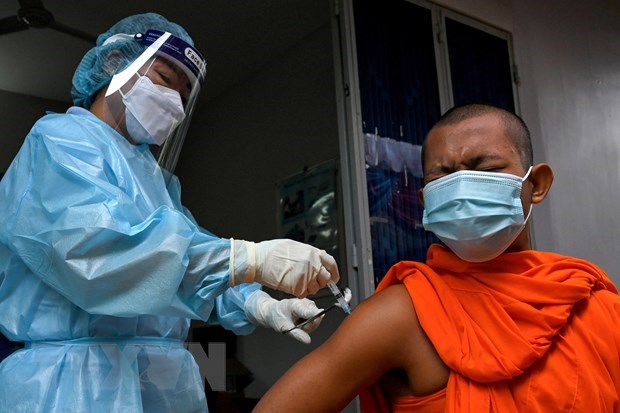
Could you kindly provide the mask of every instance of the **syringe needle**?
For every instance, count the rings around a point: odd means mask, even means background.
[[[351,309],[347,301],[342,293],[337,286],[336,283],[330,280],[327,284],[327,285],[333,294],[337,301],[339,305],[347,314],[351,314]]]

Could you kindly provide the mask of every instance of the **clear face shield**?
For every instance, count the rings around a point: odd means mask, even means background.
[[[124,70],[114,75],[106,92],[104,107],[105,120],[134,145],[148,143],[163,170],[167,183],[175,168],[204,79],[207,65],[201,54],[193,47],[181,39],[169,33],[156,30],[149,30],[145,33],[136,34],[133,38],[148,48]]]

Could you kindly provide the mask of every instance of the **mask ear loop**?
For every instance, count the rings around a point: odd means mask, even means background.
[[[527,223],[529,219],[529,218],[531,215],[533,205],[534,204],[530,203],[530,207],[527,215],[524,221],[523,225],[524,227]]]
[[[530,205],[528,213],[524,221],[523,226],[524,226],[524,228],[528,221],[532,211],[533,203],[530,202]],[[533,166],[530,166],[527,172],[523,178],[522,179],[522,183],[524,183],[528,178],[533,168]]]

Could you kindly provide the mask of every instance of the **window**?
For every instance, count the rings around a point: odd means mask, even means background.
[[[354,24],[362,126],[364,136],[368,211],[374,280],[376,285],[391,266],[401,260],[425,261],[427,247],[438,240],[421,226],[423,209],[418,200],[418,191],[422,184],[422,170],[419,157],[421,145],[427,132],[444,111],[455,104],[474,103],[490,103],[513,111],[517,108],[513,83],[510,35],[506,33],[427,2],[400,0],[353,0]]]

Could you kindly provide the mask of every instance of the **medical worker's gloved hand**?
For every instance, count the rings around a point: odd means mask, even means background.
[[[315,330],[319,325],[322,320],[323,316],[317,317],[316,319],[300,328],[293,329],[297,323],[304,319],[309,319],[317,314],[321,311],[312,300],[294,298],[290,299],[276,300],[261,290],[256,290],[249,296],[244,305],[244,311],[249,321],[256,325],[273,329],[278,332],[284,332],[301,342],[309,344],[311,340],[309,333]]]
[[[230,270],[230,285],[234,286],[243,283],[257,282],[271,288],[289,293],[301,298],[305,297],[309,294],[314,294],[331,280],[335,282],[339,281],[339,273],[335,259],[324,251],[304,243],[286,239],[277,239],[257,243],[239,240],[231,240],[231,249],[232,247]]]

